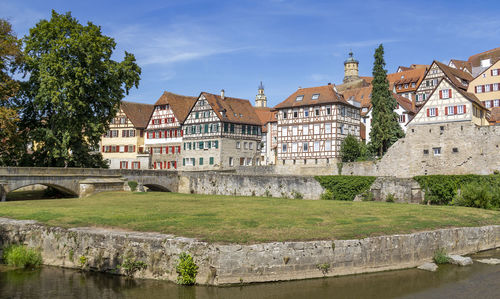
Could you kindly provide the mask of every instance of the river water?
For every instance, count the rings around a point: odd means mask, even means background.
[[[5,267],[0,268],[0,298],[138,298],[142,299],[165,298],[199,299],[210,298],[285,298],[289,299],[304,298],[471,298],[500,298],[500,265],[488,265],[475,262],[472,266],[462,267],[451,265],[443,265],[434,273],[416,269],[403,270],[339,277],[287,282],[254,284],[230,287],[210,287],[202,286],[186,287],[163,281],[145,280],[128,280],[120,276],[98,273],[84,273],[74,270],[51,267],[43,267],[37,270],[12,270]],[[473,259],[493,257],[500,258],[500,249],[483,252],[472,256]]]

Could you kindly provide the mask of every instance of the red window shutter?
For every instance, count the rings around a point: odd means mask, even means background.
[[[177,130],[174,131],[174,136],[177,137]]]
[[[183,130],[180,130],[181,137],[183,137]]]
[[[140,169],[140,160],[137,165],[138,165],[138,169]]]
[[[463,105],[463,110],[465,114],[466,112],[466,105]]]
[[[102,152],[105,152],[105,146],[102,146]]]
[[[154,137],[152,137],[154,140],[155,136],[155,132],[152,132],[152,136]]]
[[[174,163],[174,168],[177,169],[177,164],[175,160]]]
[[[427,117],[431,116],[430,115],[430,110],[431,109],[427,108]]]
[[[457,114],[458,108],[458,106],[454,106],[454,114]]]
[[[175,117],[172,117],[172,123],[176,122],[175,121]]]
[[[490,91],[493,91],[493,84],[490,84]]]
[[[136,146],[134,144],[133,148],[133,152],[136,152]]]
[[[128,146],[124,146],[124,152],[128,152]]]
[[[445,110],[445,115],[448,115],[448,108],[446,105]]]
[[[439,90],[439,98],[442,99],[442,90]]]
[[[452,98],[452,91],[453,90],[449,89],[449,98]]]
[[[169,170],[171,167],[171,165],[169,161],[168,163],[168,166],[167,166]]]
[[[482,88],[482,92],[485,92],[485,85],[482,85],[481,88]]]
[[[170,153],[169,152],[169,147],[167,147],[169,146],[165,147],[166,151],[166,154]]]
[[[440,110],[438,108],[434,108],[436,109],[436,116],[440,115],[439,114],[438,111]]]
[[[181,151],[181,146],[178,146],[178,153],[182,152]]]

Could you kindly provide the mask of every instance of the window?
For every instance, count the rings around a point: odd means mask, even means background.
[[[127,169],[128,167],[128,162],[126,161],[121,161],[120,164],[120,169]]]
[[[319,124],[315,124],[314,127],[314,134],[319,134],[320,132],[320,126]]]
[[[424,155],[428,155],[429,154],[429,150],[425,149],[424,148],[423,153]]]
[[[234,166],[234,162],[233,157],[229,157],[229,164],[230,166]]]
[[[302,101],[304,96],[303,95],[299,95],[296,97],[296,101]]]
[[[298,128],[297,126],[293,126],[292,129],[292,136],[297,136],[298,134]]]
[[[439,147],[435,147],[437,148],[433,148],[433,150],[434,156],[438,156],[441,155],[441,148]]]
[[[297,143],[292,143],[292,152],[295,153],[296,153],[298,148],[297,147]]]
[[[447,109],[447,115],[454,115],[455,113],[455,106],[449,106],[445,108]]]
[[[340,134],[344,134],[344,124],[340,124]]]
[[[307,117],[309,117],[309,110],[305,110],[304,112],[304,116]]]
[[[253,145],[254,143],[253,142],[249,142],[249,149],[252,150],[253,150]]]
[[[298,117],[298,112],[299,111],[295,110],[293,112],[293,117],[296,118]]]
[[[287,117],[287,112],[283,112],[283,118],[286,119]]]
[[[406,115],[404,114],[403,114],[399,116],[399,122],[401,123],[405,123],[406,119]]]
[[[482,87],[483,86],[479,85],[475,87],[476,91],[476,93],[482,93]]]
[[[434,117],[438,116],[438,109],[436,108],[428,108],[427,111],[427,116],[430,117]]]
[[[484,91],[486,92],[490,92],[490,84],[486,84],[485,86],[484,84]]]
[[[412,88],[416,87],[416,83],[414,82],[411,84]]]
[[[203,157],[200,157],[199,160],[199,165],[203,165]]]
[[[458,148],[454,147],[452,150],[453,153],[458,153]]]
[[[465,105],[461,105],[457,106],[457,114],[464,114],[465,112]]]
[[[287,144],[282,144],[282,153],[286,153],[287,151]]]
[[[500,84],[498,83],[494,83],[492,89],[494,91],[498,91],[499,90],[499,86]]]
[[[239,149],[241,148],[241,145],[239,141],[237,141],[236,144],[236,148]]]
[[[287,136],[287,127],[283,127],[282,130],[282,136]]]
[[[319,116],[320,114],[320,109],[319,108],[315,108],[315,116]]]
[[[326,109],[326,113],[327,115],[331,115],[331,107],[327,107]]]
[[[140,162],[132,162],[132,169],[140,169]]]
[[[210,157],[209,160],[209,165],[213,165],[214,163],[214,157]]]
[[[326,123],[325,126],[325,132],[326,134],[330,134],[331,132],[332,124],[330,123]]]
[[[407,83],[405,85],[405,89],[407,89],[409,87]]]
[[[319,98],[320,94],[313,94],[312,96],[312,100],[317,100]]]
[[[247,150],[248,148],[248,143],[246,142],[244,142],[244,149]]]
[[[451,90],[449,89],[444,89],[440,91],[440,98],[443,99],[447,99],[451,97]]]
[[[497,99],[493,101],[493,106],[496,107],[500,107],[500,100],[498,99]]]
[[[331,140],[326,140],[325,143],[325,150],[327,151],[331,151]]]
[[[346,116],[346,111],[345,107],[341,107],[340,112],[341,116],[344,116],[342,117]]]
[[[235,125],[234,124],[230,124],[230,133],[234,133]]]
[[[314,144],[314,151],[317,151],[315,152],[319,151],[319,141],[315,141]]]
[[[490,101],[485,101],[483,102],[486,108],[491,108],[492,104],[492,102]]]
[[[309,126],[308,125],[304,125],[303,127],[303,131],[302,133],[303,135],[307,135],[310,133],[308,132]]]
[[[303,144],[303,152],[307,152],[308,150],[308,144],[309,143],[305,142]]]

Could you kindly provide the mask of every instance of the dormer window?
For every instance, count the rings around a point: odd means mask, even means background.
[[[296,97],[296,101],[302,101],[304,96],[305,95],[300,95]]]
[[[403,76],[402,74],[401,79],[404,79],[404,75]]]
[[[317,100],[319,98],[320,94],[313,94],[312,96],[312,100]]]

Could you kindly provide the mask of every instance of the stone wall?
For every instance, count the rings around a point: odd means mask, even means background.
[[[241,175],[232,173],[210,172],[182,172],[179,184],[179,192],[184,193],[209,194],[226,195],[281,197],[295,198],[301,196],[305,199],[319,199],[324,190],[320,185],[313,177],[301,176],[292,176],[270,175],[265,176],[255,175]]]
[[[434,252],[440,247],[453,254],[468,254],[483,250],[500,247],[500,226],[492,226],[465,228],[455,228],[399,235],[374,237],[356,240],[332,240],[301,242],[277,242],[249,245],[227,244],[211,244],[192,239],[156,233],[143,233],[92,228],[82,228],[66,229],[43,226],[33,221],[20,221],[0,218],[0,248],[10,243],[21,243],[41,250],[44,264],[73,268],[80,268],[80,257],[84,256],[88,260],[84,267],[91,270],[114,273],[121,273],[117,267],[126,256],[145,262],[148,268],[137,273],[135,277],[161,279],[175,281],[177,276],[175,269],[180,252],[189,252],[199,267],[196,283],[215,285],[300,279],[381,271],[414,267],[432,259]]]
[[[411,178],[380,177],[377,177],[370,189],[374,196],[374,200],[379,201],[385,201],[387,197],[390,193],[396,198],[395,202],[408,203],[423,203],[424,195],[418,182]]]

